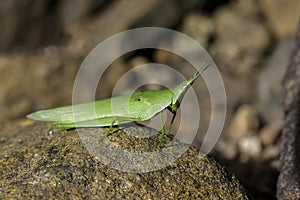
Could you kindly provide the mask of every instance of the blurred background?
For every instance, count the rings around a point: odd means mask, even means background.
[[[150,0],[144,1],[132,0],[21,0],[0,1],[0,118],[2,122],[26,117],[25,115],[36,110],[71,104],[73,84],[77,70],[85,57],[98,43],[119,32],[137,27],[154,26],[169,28],[186,34],[199,42],[209,53],[216,63],[223,77],[227,94],[227,119],[222,136],[211,155],[236,175],[256,199],[275,199],[275,192],[279,163],[280,141],[283,113],[281,105],[281,81],[293,49],[293,41],[300,15],[300,0],[265,0],[261,1],[215,0],[176,0],[170,1]],[[98,90],[97,99],[110,96],[115,82],[127,71],[137,65],[149,62],[162,63],[173,67],[184,74],[191,74],[193,69],[187,67],[187,63],[177,56],[167,52],[153,49],[147,49],[133,52],[116,60],[101,79],[101,91]],[[204,112],[209,106],[209,98],[206,93],[202,98]],[[202,120],[209,121],[209,115]]]

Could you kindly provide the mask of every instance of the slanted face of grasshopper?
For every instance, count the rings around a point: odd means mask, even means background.
[[[130,95],[120,96],[109,98],[81,104],[60,107],[52,109],[38,111],[27,116],[29,118],[42,121],[50,121],[52,122],[61,129],[67,129],[83,127],[99,127],[110,126],[110,129],[114,125],[137,121],[145,121],[150,119],[167,108],[173,113],[173,116],[168,131],[169,134],[178,109],[180,105],[180,103],[187,91],[202,72],[210,66],[203,64],[199,69],[192,77],[178,85],[173,89],[155,90],[134,93]],[[91,106],[95,108],[95,114],[93,114],[86,112]],[[162,137],[159,146],[160,147],[165,131],[162,123]]]

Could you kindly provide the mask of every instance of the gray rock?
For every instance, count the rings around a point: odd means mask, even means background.
[[[61,131],[47,123],[37,123],[30,120],[21,120],[13,122],[0,124],[0,141],[1,145],[0,158],[0,199],[14,198],[19,199],[64,199],[69,198],[74,199],[78,198],[83,199],[194,199],[248,199],[245,189],[240,184],[236,177],[226,171],[227,170],[211,158],[199,154],[195,148],[190,148],[178,159],[165,168],[146,173],[134,173],[122,172],[109,167],[91,155],[83,145],[75,130],[67,131]],[[104,139],[104,147],[108,142],[116,146],[132,151],[142,152],[147,151],[156,151],[156,146],[161,136],[157,135],[149,139],[137,138],[119,131]],[[105,130],[100,128],[82,129],[89,140]],[[164,141],[164,146],[171,139],[169,138]],[[180,149],[185,144],[177,143]]]
[[[283,119],[284,112],[282,106],[281,107],[283,93],[282,82],[283,76],[288,64],[292,51],[294,48],[294,42],[292,38],[287,38],[289,39],[282,40],[276,47],[274,51],[268,58],[264,64],[261,73],[259,74],[257,88],[259,100],[257,106],[267,123],[271,124],[274,123],[282,123]]]

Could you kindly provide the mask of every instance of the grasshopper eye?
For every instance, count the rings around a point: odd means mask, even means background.
[[[137,98],[136,101],[141,101],[141,99],[139,98]]]

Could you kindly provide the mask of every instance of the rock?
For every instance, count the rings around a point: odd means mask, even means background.
[[[150,0],[143,2],[136,0],[129,1],[115,1],[109,4],[103,12],[99,12],[94,16],[83,20],[66,28],[66,32],[71,36],[67,46],[68,51],[77,56],[81,56],[86,54],[100,42],[114,35],[131,28],[138,27],[152,26],[169,28],[178,23],[187,10],[192,8],[202,2],[190,0],[183,2],[178,0],[174,1],[168,1]]]
[[[225,156],[223,157],[229,160],[233,160],[238,156],[238,152],[237,145],[234,143],[230,142],[218,141],[218,144],[217,142],[216,147],[218,152],[222,152],[222,156]]]
[[[209,17],[202,15],[194,13],[190,14],[188,14],[184,19],[182,25],[182,32],[186,34],[197,41],[198,42],[205,48],[209,47],[208,46],[209,41],[212,36],[214,32],[214,26],[213,21]]]
[[[282,123],[283,119],[284,112],[282,106],[282,94],[283,96],[282,87],[282,82],[283,76],[290,58],[292,49],[294,48],[294,43],[293,39],[289,38],[284,40],[283,40],[276,46],[274,51],[267,59],[263,66],[262,70],[258,77],[257,89],[259,100],[257,106],[260,112],[263,116],[265,121],[269,124]]]
[[[242,105],[237,111],[235,115],[229,125],[228,130],[228,135],[231,140],[236,141],[247,135],[251,135],[255,133],[257,131],[259,124],[257,113],[256,109],[250,105]]]
[[[40,1],[36,0],[25,0],[21,2],[14,0],[13,1],[1,2],[0,9],[0,17],[1,27],[5,27],[0,32],[0,51],[5,53],[14,49],[19,49],[20,47],[24,47],[31,51],[34,49],[46,46],[47,45],[55,45],[62,44],[65,38],[64,36],[62,23],[59,17],[56,9],[57,3],[53,2],[49,0]]]
[[[297,29],[297,24],[299,20],[300,1],[298,0],[288,0],[284,1],[278,0],[266,0],[262,1],[258,1],[262,11],[266,18],[270,27],[272,28],[275,35],[278,39],[282,39],[295,34]]]
[[[259,16],[250,16],[252,17],[242,15],[240,9],[228,6],[224,6],[217,9],[214,14],[213,19],[215,25],[216,33],[215,43],[213,45],[211,49],[212,53],[217,57],[217,62],[230,67],[233,72],[239,75],[247,75],[252,72],[253,68],[258,62],[260,53],[266,50],[266,49],[270,44],[270,36],[266,27],[258,17]]]
[[[283,106],[285,115],[284,120],[281,137],[280,167],[280,174],[278,178],[277,185],[277,199],[300,199],[300,186],[299,182],[300,178],[299,168],[300,164],[300,150],[299,136],[300,125],[299,121],[300,111],[300,104],[299,106],[300,98],[300,75],[299,77],[300,71],[300,26],[299,24],[295,40],[295,47],[286,72],[283,81]]]
[[[268,160],[275,159],[278,161],[279,159],[280,149],[279,145],[275,146],[270,146],[272,145],[268,146],[265,148],[264,149],[262,152],[261,158],[264,160]]]
[[[258,7],[257,2],[253,1],[233,1],[235,2],[231,2],[231,5],[238,14],[243,17],[247,17],[257,19],[259,15],[259,11]]]
[[[258,137],[256,136],[246,136],[242,138],[241,138],[238,144],[240,154],[240,158],[241,162],[247,162],[251,159],[257,159],[260,155],[262,151],[262,149],[260,141]]]
[[[231,41],[238,45],[237,48],[241,50],[248,51],[260,51],[265,49],[269,45],[270,39],[268,33],[266,29],[261,22],[251,19],[245,18],[239,15],[239,13],[233,9],[229,7],[220,8],[216,13],[214,17],[215,26],[216,28],[216,32],[218,39]],[[244,36],[247,34],[247,37]]]
[[[102,12],[100,8],[105,4],[109,2],[105,0],[96,0],[98,1],[90,0],[83,1],[79,0],[61,0],[58,7],[58,11],[60,18],[60,19],[63,23],[64,27],[66,27],[70,24],[75,23],[77,23],[87,17],[92,13],[98,11]]]
[[[70,103],[72,99],[72,91],[74,76],[79,65],[77,60],[69,58],[56,48],[48,48],[42,53],[33,55],[25,54],[18,54],[7,56],[0,56],[0,120],[6,120],[21,117],[27,114],[33,110],[42,109]]]
[[[262,128],[259,132],[259,136],[261,141],[264,146],[273,145],[274,145],[277,139],[279,138],[281,129],[282,128],[282,124],[278,123],[279,124],[274,124],[268,125]]]
[[[1,143],[0,162],[0,188],[1,198],[6,199],[12,198],[19,199],[53,199],[58,198],[63,199],[67,198],[104,199],[139,199],[143,198],[154,199],[249,199],[245,191],[236,178],[211,158],[199,154],[195,148],[190,148],[178,159],[167,167],[146,173],[132,173],[119,171],[104,164],[97,158],[92,156],[83,144],[76,130],[64,131],[59,130],[48,123],[39,123],[28,120],[20,120],[12,122],[0,124],[0,139]],[[107,138],[100,139],[103,146],[90,146],[96,150],[105,146],[109,143],[116,147],[122,147],[130,152],[136,151],[141,152],[155,152],[160,135],[156,135],[151,139],[141,139],[122,132],[118,132]],[[87,141],[92,140],[94,136],[99,139],[99,132],[103,133],[106,129],[98,128],[79,129],[85,133]],[[182,148],[185,144],[177,143],[176,148]],[[126,160],[124,167],[128,164],[136,162]],[[170,137],[164,141],[165,145]]]

